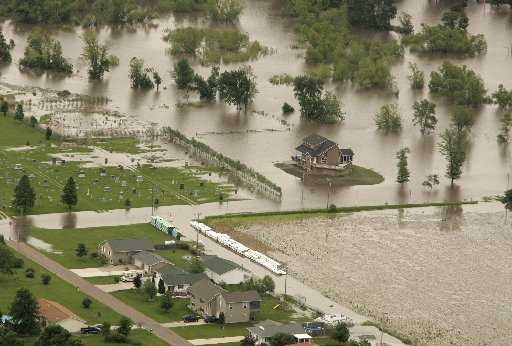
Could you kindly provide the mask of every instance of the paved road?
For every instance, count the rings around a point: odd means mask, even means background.
[[[82,292],[94,298],[112,309],[122,315],[127,316],[133,320],[135,324],[140,324],[147,329],[152,329],[153,333],[169,345],[178,346],[191,346],[192,344],[167,328],[164,327],[157,322],[122,302],[111,295],[102,291],[93,285],[54,261],[50,259],[31,247],[24,243],[8,241],[7,244],[25,256],[44,267],[72,285],[79,288]]]

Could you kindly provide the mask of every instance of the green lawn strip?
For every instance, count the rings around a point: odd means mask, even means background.
[[[290,307],[286,304],[283,304],[278,298],[268,295],[264,295],[261,303],[260,310],[257,314],[257,321],[271,320],[286,323],[294,320],[295,311]]]
[[[317,345],[323,346],[324,344],[325,346],[332,345],[344,345],[328,336],[323,336],[321,337],[317,337],[313,338],[312,342]]]
[[[173,249],[171,250],[157,250],[156,253],[169,261],[174,264],[178,267],[186,271],[190,271],[190,264],[191,264],[189,260],[184,257],[192,255],[189,251],[180,249]]]
[[[36,127],[31,127],[27,122],[14,120],[14,119],[11,113],[6,116],[0,113],[0,146],[14,147],[19,146],[25,146],[28,142],[31,144],[38,144],[47,142],[46,140],[44,131]]]
[[[93,143],[93,145],[108,151],[117,153],[138,154],[147,152],[149,151],[144,149],[139,146],[140,142],[135,138],[129,137],[131,138],[114,138],[103,140],[98,140]]]
[[[95,285],[99,285],[114,284],[116,283],[114,278],[117,276],[100,276],[98,277],[93,277],[83,278],[86,280]]]
[[[81,258],[77,257],[75,251],[78,243],[84,243],[89,252],[89,254],[97,250],[99,243],[105,240],[118,239],[143,238],[150,240],[154,244],[163,244],[164,241],[173,239],[169,235],[157,230],[149,224],[135,224],[131,225],[106,227],[75,229],[60,229],[56,230],[35,228],[31,228],[30,232],[30,236],[37,238],[53,246],[53,251],[62,253],[45,252],[46,255],[68,268],[76,269],[79,268],[98,267],[103,265],[99,260],[88,255]]]
[[[197,339],[217,338],[239,336],[244,336],[248,334],[247,328],[253,325],[250,323],[224,324],[226,325],[214,324],[213,322],[212,324],[208,324],[192,326],[175,327],[171,328],[174,332],[188,340]]]
[[[142,345],[147,346],[163,346],[168,344],[163,341],[156,336],[145,330],[134,329],[130,332],[129,337],[130,341],[134,344]],[[105,342],[104,337],[100,335],[80,335],[79,338],[85,346],[108,346],[125,345],[129,344],[109,343]]]
[[[4,313],[8,311],[18,289],[23,288],[27,288],[38,298],[43,298],[57,302],[64,306],[86,321],[91,324],[100,323],[104,321],[108,321],[112,323],[118,323],[121,317],[114,311],[90,297],[94,301],[89,309],[83,308],[81,304],[86,295],[82,293],[68,283],[46,270],[42,267],[17,253],[16,256],[22,258],[24,262],[24,267],[20,269],[16,269],[14,275],[0,274],[0,309]],[[43,285],[41,279],[41,274],[49,274],[52,278],[49,285]],[[32,267],[35,271],[35,276],[33,279],[25,277],[25,270]]]
[[[183,316],[189,314],[191,310],[186,306],[191,302],[187,299],[176,298],[172,300],[174,304],[170,311],[166,312],[160,308],[160,300],[158,297],[152,301],[148,301],[144,293],[134,289],[118,291],[112,293],[114,296],[135,309],[161,323],[178,321],[182,320]]]

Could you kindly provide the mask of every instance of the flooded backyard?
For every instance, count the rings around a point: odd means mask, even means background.
[[[358,312],[382,322],[386,326],[418,341],[418,345],[510,345],[512,341],[512,312],[510,308],[512,296],[509,286],[512,270],[509,264],[512,259],[512,237],[510,220],[505,225],[505,212],[496,210],[497,205],[479,205],[444,208],[428,208],[354,213],[332,218],[307,219],[298,221],[255,224],[239,229],[274,249],[271,253],[277,260],[286,263],[291,274],[341,304],[348,305]]]
[[[238,114],[234,109],[218,103],[202,107],[176,107],[184,97],[176,89],[169,74],[175,61],[164,52],[170,45],[162,40],[166,29],[190,25],[206,25],[204,18],[169,18],[156,21],[159,26],[134,30],[105,28],[99,31],[99,37],[109,43],[112,53],[120,58],[120,64],[107,74],[104,82],[88,83],[86,65],[80,60],[81,46],[81,29],[55,31],[55,37],[62,42],[64,54],[79,70],[70,78],[39,76],[20,72],[16,63],[0,68],[1,81],[17,85],[35,86],[94,96],[106,96],[109,100],[108,109],[131,116],[126,121],[136,124],[153,122],[158,126],[170,126],[189,136],[195,136],[213,148],[256,169],[283,188],[283,201],[277,208],[318,207],[326,205],[328,193],[331,202],[340,205],[356,205],[404,202],[421,202],[463,199],[477,199],[502,192],[507,187],[510,168],[510,152],[496,142],[500,114],[495,106],[482,106],[471,134],[471,145],[461,178],[454,189],[450,189],[448,179],[442,179],[440,188],[428,193],[420,186],[426,175],[435,174],[443,176],[446,165],[437,148],[438,134],[449,125],[449,108],[442,100],[436,100],[439,125],[435,135],[423,136],[412,124],[412,105],[415,100],[428,96],[427,88],[419,93],[411,90],[407,79],[409,62],[416,62],[427,75],[446,59],[421,56],[407,52],[393,70],[400,93],[398,98],[389,92],[359,91],[348,85],[329,85],[343,102],[347,116],[343,123],[335,125],[319,125],[302,121],[298,111],[287,117],[281,115],[281,105],[286,101],[298,109],[292,88],[285,86],[274,86],[268,81],[271,76],[284,73],[297,75],[305,71],[304,51],[294,48],[297,38],[294,33],[292,23],[280,16],[279,1],[247,1],[239,23],[240,29],[248,33],[251,40],[257,40],[275,52],[249,63],[257,77],[257,95],[252,109],[246,114]],[[328,192],[326,187],[303,186],[299,179],[288,174],[275,167],[274,163],[288,160],[304,136],[317,132],[355,151],[355,164],[377,171],[386,178],[380,185],[337,188]],[[470,20],[469,32],[485,34],[488,44],[488,53],[480,57],[465,59],[448,59],[459,64],[466,64],[482,76],[489,91],[493,92],[501,82],[507,88],[512,87],[512,57],[510,53],[512,26],[509,12],[496,13],[487,5],[471,3],[466,10]],[[147,92],[135,91],[128,87],[128,60],[134,56],[142,57],[148,66],[155,67],[165,79],[160,92],[151,91]],[[373,116],[382,105],[397,101],[403,117],[403,130],[400,135],[384,135],[376,131]],[[431,2],[410,0],[399,2],[399,11],[410,12],[417,30],[421,23],[438,23],[444,8]],[[411,181],[404,190],[395,183],[396,169],[395,152],[404,145],[410,147]],[[3,24],[2,30],[8,39],[13,38],[17,44],[12,54],[15,62],[22,56],[29,30],[14,26],[8,22]],[[76,114],[69,114],[77,127],[88,122],[102,125],[97,119],[77,120]],[[196,63],[193,67],[202,74],[207,74],[209,69]],[[233,68],[238,65],[227,65],[220,68]]]

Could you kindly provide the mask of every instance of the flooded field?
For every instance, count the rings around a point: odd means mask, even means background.
[[[505,225],[505,213],[493,204],[447,208],[429,208],[357,213],[328,219],[311,219],[271,224],[256,224],[240,230],[275,249],[271,253],[276,259],[286,263],[292,275],[341,304],[347,304],[361,314],[372,317],[386,326],[418,341],[418,345],[512,345],[511,312],[512,294],[509,287],[512,270],[509,264],[512,259],[512,241],[510,220]]]
[[[107,74],[104,82],[88,83],[85,63],[80,61],[81,45],[81,29],[55,31],[55,37],[62,42],[64,55],[77,67],[78,72],[69,78],[39,76],[20,72],[16,63],[0,68],[1,81],[19,85],[36,86],[95,96],[108,97],[110,110],[133,116],[133,124],[153,122],[160,126],[168,125],[190,136],[195,136],[215,149],[254,168],[283,188],[283,201],[279,208],[316,207],[325,205],[328,193],[332,202],[338,205],[349,205],[470,199],[501,193],[507,187],[510,168],[510,152],[497,144],[496,139],[500,115],[495,106],[483,106],[471,134],[471,147],[462,177],[455,189],[450,189],[448,179],[443,179],[439,189],[431,193],[425,192],[421,185],[427,174],[437,174],[443,177],[446,163],[437,150],[438,134],[449,125],[448,106],[439,100],[434,100],[437,104],[439,126],[435,135],[422,137],[417,129],[412,126],[412,105],[416,99],[429,96],[427,90],[417,93],[410,90],[408,78],[408,62],[416,62],[427,74],[438,67],[445,59],[419,56],[408,52],[393,70],[400,93],[398,98],[388,92],[358,91],[348,85],[329,85],[343,102],[347,117],[344,123],[336,125],[318,125],[301,121],[298,112],[286,117],[282,116],[280,108],[285,101],[298,108],[291,88],[284,86],[274,86],[268,81],[272,75],[286,73],[297,75],[306,70],[302,50],[292,48],[297,40],[291,23],[280,16],[279,1],[275,0],[247,1],[239,23],[241,30],[247,32],[251,40],[257,40],[276,51],[250,64],[257,77],[258,92],[252,111],[238,115],[234,109],[220,104],[203,107],[178,108],[176,104],[183,99],[175,87],[170,75],[174,61],[164,52],[169,46],[162,38],[167,28],[191,25],[206,25],[203,18],[169,18],[156,21],[159,26],[134,30],[105,28],[99,31],[100,38],[110,44],[112,53],[120,57],[120,64]],[[317,132],[355,151],[355,164],[377,171],[386,178],[380,185],[336,188],[329,192],[324,188],[303,186],[298,178],[289,175],[275,167],[274,163],[288,160],[303,137],[313,132]],[[466,59],[447,59],[459,64],[466,64],[482,76],[489,91],[494,91],[501,82],[508,88],[512,87],[512,58],[510,51],[512,32],[511,14],[507,11],[496,13],[490,6],[471,2],[466,11],[470,20],[469,32],[485,34],[489,52],[481,57]],[[128,60],[134,56],[142,57],[148,66],[155,67],[165,79],[161,91],[134,91],[128,87]],[[373,116],[382,105],[397,101],[403,117],[403,132],[399,135],[384,135],[376,132]],[[399,9],[411,13],[417,30],[421,23],[438,23],[444,8],[431,1],[408,0],[399,2]],[[411,148],[409,163],[412,174],[411,182],[404,190],[395,183],[396,169],[395,153],[403,145]],[[14,62],[22,57],[29,29],[12,26],[8,21],[1,28],[8,39],[13,38],[17,44],[12,54]],[[95,126],[102,123],[94,119],[74,120],[76,124],[92,122]],[[208,69],[195,63],[194,68],[205,75]],[[234,64],[222,68],[235,68]]]

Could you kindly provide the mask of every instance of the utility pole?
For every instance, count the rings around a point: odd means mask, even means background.
[[[196,250],[199,254],[199,230],[196,230]],[[196,220],[197,222],[200,218],[201,214],[200,212],[196,212]]]

